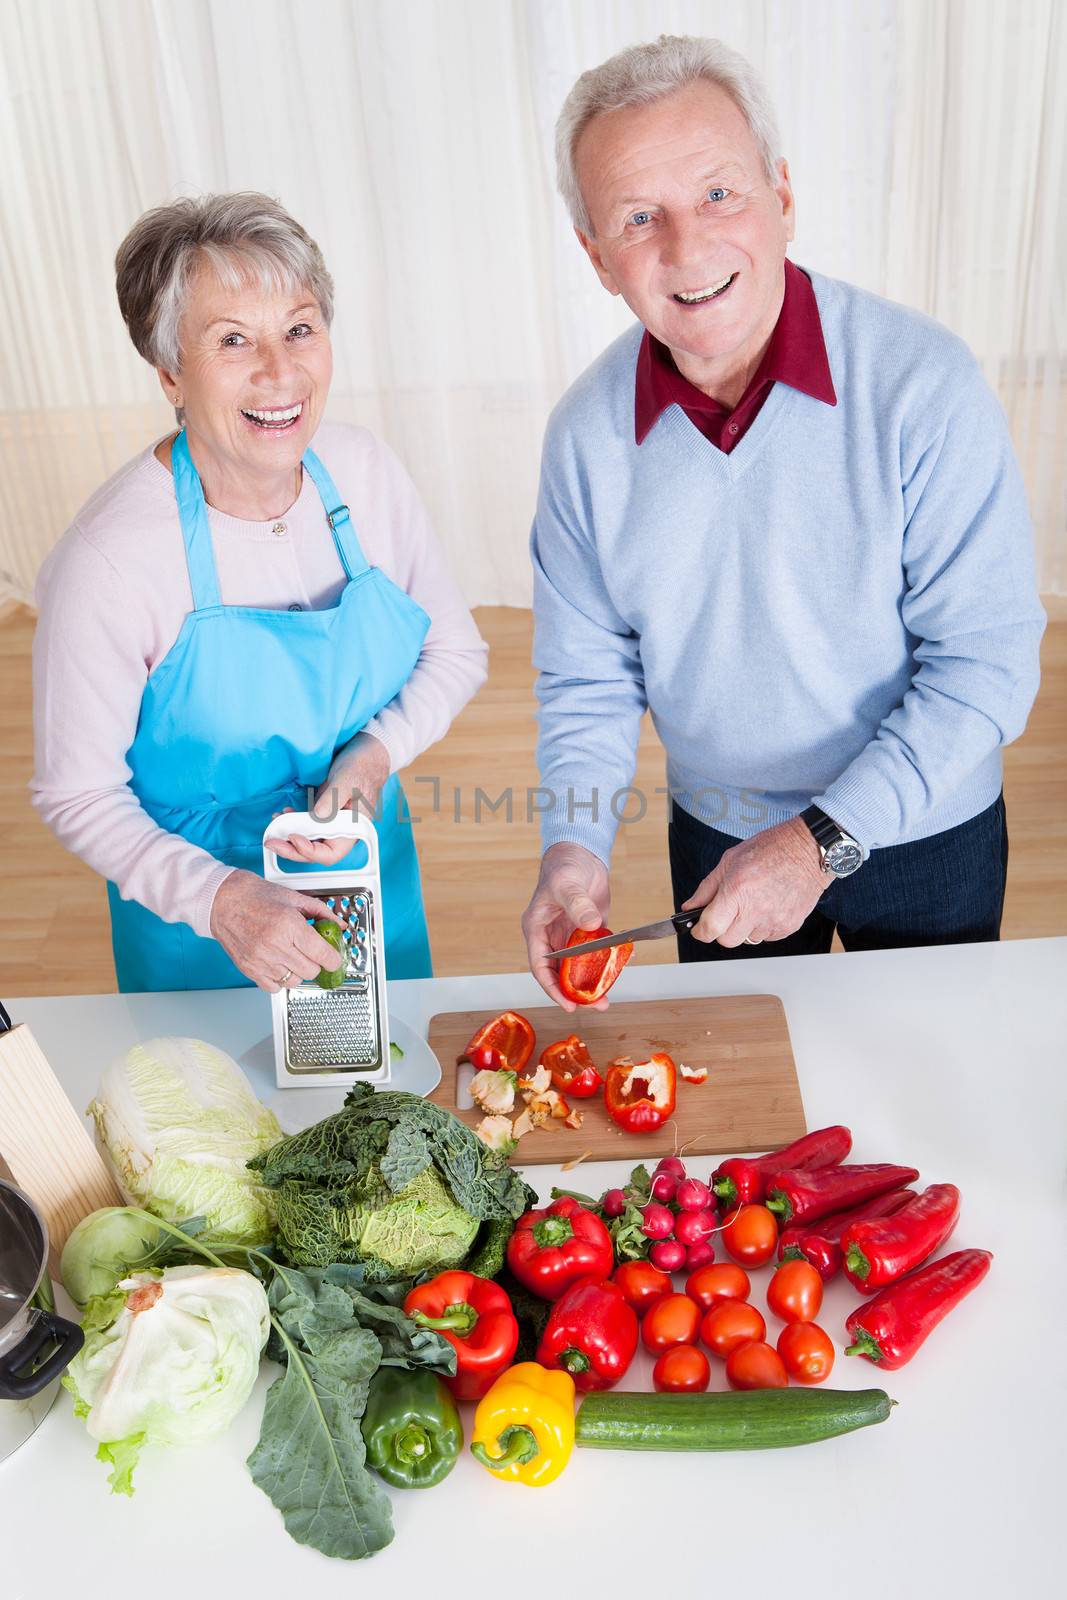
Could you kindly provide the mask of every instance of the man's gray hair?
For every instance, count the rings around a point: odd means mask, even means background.
[[[174,373],[180,369],[179,327],[189,288],[197,270],[206,263],[224,286],[237,290],[251,282],[269,293],[311,293],[328,327],[333,316],[333,283],[318,245],[278,202],[264,194],[247,191],[180,199],[142,214],[121,244],[116,256],[116,286],[120,309],[135,348],[152,365]]]
[[[656,42],[629,47],[579,77],[564,103],[556,125],[557,183],[576,229],[592,237],[593,226],[577,178],[575,154],[580,136],[593,118],[602,113],[655,102],[677,90],[702,79],[719,85],[731,96],[752,131],[769,183],[778,182],[776,163],[780,156],[780,140],[773,107],[761,78],[745,58],[719,40],[701,37],[661,35]]]

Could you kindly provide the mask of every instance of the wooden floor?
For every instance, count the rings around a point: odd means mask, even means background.
[[[491,649],[490,681],[439,744],[419,759],[404,777],[416,825],[436,973],[446,975],[524,969],[526,955],[518,923],[535,879],[540,850],[536,816],[527,796],[537,785],[529,612],[486,607],[475,614]],[[26,786],[32,770],[30,649],[34,618],[23,608],[0,612],[0,735],[5,759],[0,774],[0,996],[114,991],[105,888],[98,876],[61,848],[31,810]],[[1003,935],[1012,938],[1067,934],[1067,621],[1062,609],[1045,636],[1042,689],[1025,736],[1006,752],[1006,791],[1012,849]],[[621,828],[613,862],[613,927],[635,925],[665,914],[672,906],[665,840],[666,801],[653,791],[664,783],[662,751],[646,718],[635,784],[651,797],[646,818]],[[644,948],[641,961],[674,960],[673,940]],[[507,790],[512,795],[512,810],[489,808]]]

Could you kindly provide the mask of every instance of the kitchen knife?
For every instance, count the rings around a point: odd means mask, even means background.
[[[549,952],[546,959],[552,960],[582,955],[617,946],[624,943],[633,943],[667,937],[692,927],[700,918],[701,909],[685,912],[680,912],[663,921],[593,939],[585,942]]]

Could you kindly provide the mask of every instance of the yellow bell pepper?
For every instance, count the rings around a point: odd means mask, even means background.
[[[534,1361],[516,1365],[503,1372],[476,1407],[471,1451],[475,1458],[501,1478],[537,1487],[551,1482],[564,1470],[574,1446],[575,1432],[574,1414],[575,1384],[569,1373],[561,1370],[547,1370]]]

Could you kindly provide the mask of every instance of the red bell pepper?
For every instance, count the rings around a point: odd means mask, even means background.
[[[760,1203],[764,1200],[766,1178],[776,1171],[820,1168],[844,1162],[851,1149],[852,1141],[850,1130],[842,1125],[836,1125],[808,1134],[782,1149],[759,1157],[733,1157],[723,1162],[712,1172],[711,1187],[722,1208],[728,1210],[743,1204]]]
[[[855,1221],[845,1230],[841,1240],[846,1275],[857,1289],[870,1294],[901,1278],[925,1261],[950,1235],[958,1220],[960,1209],[960,1191],[952,1184],[931,1185],[920,1195],[914,1195],[905,1206],[890,1217]]]
[[[546,1208],[528,1212],[519,1220],[507,1246],[507,1262],[513,1274],[523,1286],[546,1300],[557,1300],[572,1283],[585,1276],[608,1278],[614,1266],[614,1249],[608,1229],[600,1218],[570,1197],[561,1197]]]
[[[543,1050],[541,1060],[550,1073],[553,1085],[559,1093],[574,1098],[581,1099],[593,1097],[602,1086],[603,1080],[594,1063],[585,1044],[577,1035],[571,1034],[565,1039],[550,1044]]]
[[[846,1330],[854,1342],[844,1350],[846,1355],[859,1355],[888,1370],[895,1370],[909,1362],[935,1327],[986,1276],[993,1257],[990,1251],[967,1248],[936,1260],[879,1292],[873,1299],[857,1308],[846,1320]]]
[[[661,1128],[675,1112],[677,1075],[675,1063],[669,1055],[655,1052],[647,1061],[636,1063],[629,1058],[619,1058],[609,1063],[605,1081],[605,1107],[615,1123],[626,1131],[643,1134]]]
[[[776,1171],[768,1176],[765,1205],[783,1223],[802,1224],[819,1220],[835,1212],[856,1206],[866,1200],[910,1183],[918,1177],[918,1169],[887,1164],[853,1164],[835,1166],[811,1171],[793,1170]]]
[[[559,985],[565,996],[577,1005],[588,1005],[601,998],[608,992],[633,954],[633,943],[626,943],[576,957],[563,957],[559,970]],[[567,942],[568,947],[611,935],[611,930],[603,926],[593,931],[574,929]]]
[[[440,1273],[435,1278],[413,1288],[404,1300],[403,1313],[419,1326],[439,1331],[457,1351],[456,1375],[441,1375],[443,1381],[458,1401],[479,1401],[499,1376],[513,1361],[519,1338],[519,1327],[506,1291],[497,1283],[469,1272],[454,1270]]]
[[[495,1070],[501,1068],[521,1073],[533,1054],[535,1039],[533,1027],[525,1017],[512,1011],[505,1011],[478,1029],[460,1058],[468,1060],[479,1069]],[[499,1059],[484,1055],[486,1051],[495,1052]]]
[[[618,1284],[588,1276],[572,1284],[556,1303],[545,1327],[537,1353],[538,1362],[547,1368],[561,1368],[570,1373],[580,1393],[610,1389],[624,1376],[633,1359],[638,1344],[638,1318]]]
[[[878,1196],[858,1207],[832,1215],[824,1220],[801,1226],[790,1226],[779,1237],[778,1260],[804,1259],[816,1268],[824,1282],[833,1278],[842,1266],[841,1236],[850,1224],[867,1218],[893,1215],[915,1197],[915,1190],[903,1188]]]

